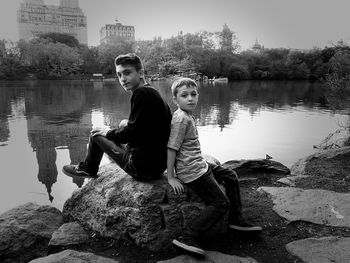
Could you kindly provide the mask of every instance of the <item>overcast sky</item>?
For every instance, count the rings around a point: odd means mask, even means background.
[[[256,37],[262,45],[268,48],[279,48],[277,47],[308,49],[316,46],[319,47],[330,46],[340,40],[350,43],[350,0],[213,0],[97,0],[80,0],[79,4],[87,17],[88,25],[88,45],[99,45],[99,30],[104,25],[114,23],[116,17],[122,24],[135,26],[135,33],[136,39],[151,39],[155,36],[166,38],[177,35],[179,31],[186,33],[193,33],[203,30],[212,31],[220,31],[225,23],[235,32],[243,49],[248,48],[254,44]],[[17,11],[22,0],[0,0],[0,39],[18,41]],[[44,0],[45,3],[58,5],[59,0]]]

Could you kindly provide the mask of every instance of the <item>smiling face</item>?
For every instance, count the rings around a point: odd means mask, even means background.
[[[122,86],[126,91],[130,91],[132,92],[142,84],[143,84],[143,69],[137,70],[134,66],[130,65],[126,64],[127,65],[117,65],[116,68],[116,73],[118,77],[119,81]]]
[[[199,95],[196,87],[194,86],[189,86],[183,85],[177,89],[177,93],[175,97],[172,99],[174,99],[174,103],[181,109],[186,112],[191,113],[194,111],[198,102],[198,97]]]

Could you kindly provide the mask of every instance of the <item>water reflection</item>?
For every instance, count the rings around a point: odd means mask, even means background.
[[[27,138],[37,163],[37,168],[32,168],[27,171],[28,175],[35,174],[39,182],[45,186],[47,194],[46,199],[53,203],[55,199],[60,199],[60,205],[69,196],[69,192],[62,196],[57,192],[53,192],[53,186],[58,183],[62,167],[57,164],[67,150],[69,162],[76,163],[82,160],[85,156],[88,136],[92,128],[98,124],[109,127],[115,127],[123,119],[127,118],[130,110],[130,98],[131,94],[126,92],[115,82],[49,81],[30,81],[28,82],[0,82],[0,152],[1,156],[8,156],[7,152],[14,147],[18,152],[23,150],[14,142],[17,132],[22,139],[23,133]],[[322,86],[318,83],[277,81],[273,82],[258,82],[244,81],[242,82],[231,82],[227,84],[204,84],[200,86],[200,95],[198,108],[195,112],[195,116],[200,127],[218,127],[221,132],[231,128],[234,123],[238,131],[243,124],[238,120],[246,113],[253,119],[264,113],[271,112],[296,112],[300,110],[310,112],[329,112],[331,109]],[[165,81],[151,83],[168,102],[172,109],[175,110],[170,90],[170,82]],[[202,130],[204,145],[213,143],[211,136]],[[84,184],[84,179],[75,179],[69,178],[78,188]],[[16,169],[8,168],[7,174],[8,178],[16,176]],[[6,165],[6,157],[2,157],[1,162],[5,162],[3,167],[11,167]],[[28,160],[32,158],[28,154],[24,157]],[[3,206],[0,202],[0,212]]]
[[[199,108],[197,112],[197,117],[200,121],[200,125],[218,125],[221,130],[228,124],[232,124],[237,117],[238,111],[241,109],[246,110],[253,117],[263,111],[286,110],[299,105],[309,109],[328,110],[329,106],[325,96],[325,91],[320,83],[277,81],[272,82],[250,81],[243,81],[241,82],[230,82],[227,84],[219,83],[214,85],[210,84],[205,84],[201,86],[199,104]]]
[[[57,159],[56,147],[67,145],[71,161],[75,162],[82,159],[86,149],[87,137],[92,126],[90,109],[94,99],[94,94],[85,84],[75,83],[70,83],[50,82],[41,82],[33,89],[25,89],[25,103],[28,133],[28,138],[31,146],[36,153],[39,170],[38,171],[38,178],[46,187],[50,202],[54,199],[51,193],[52,186],[57,180],[57,176],[56,157]],[[75,179],[73,182],[80,187],[83,183],[83,179]]]

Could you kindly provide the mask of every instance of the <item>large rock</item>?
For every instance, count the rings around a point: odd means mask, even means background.
[[[350,227],[350,194],[343,194],[325,190],[317,189],[305,190],[297,188],[285,187],[260,187],[257,191],[262,191],[271,195],[274,204],[273,209],[276,213],[290,221],[297,221],[301,220],[323,225],[342,227]]]
[[[89,236],[79,224],[75,222],[71,222],[69,223],[63,224],[59,229],[54,232],[51,239],[49,243],[49,246],[65,246],[82,244],[88,242],[89,238]]]
[[[61,212],[56,208],[49,206],[42,206],[32,203],[28,203],[12,209],[0,215],[0,262],[28,262],[30,259],[41,256],[46,255],[48,243],[54,231],[58,229],[62,224],[63,220]]]
[[[188,255],[182,255],[172,259],[161,261],[156,262],[159,263],[199,263],[197,262],[206,263],[216,262],[225,263],[256,263],[258,262],[254,259],[250,257],[240,257],[233,255],[228,255],[213,251],[206,251],[207,255],[205,259],[200,259],[200,260]]]
[[[328,135],[320,144],[316,145],[313,147],[321,150],[332,149],[334,149],[349,146],[350,146],[350,130],[348,129],[339,129],[334,132]]]
[[[312,238],[294,241],[286,245],[286,249],[292,254],[300,258],[303,262],[308,263],[341,263],[350,262],[350,238],[340,237],[336,237],[330,236],[332,237]]]
[[[342,192],[350,192],[350,179],[349,175],[350,165],[350,147],[343,147],[338,149],[324,150],[315,153],[299,160],[291,167],[291,174],[296,177],[292,180],[297,187],[310,188],[318,188]]]
[[[197,216],[204,205],[200,199],[191,190],[187,188],[184,194],[176,196],[164,176],[162,179],[151,182],[140,182],[133,179],[124,172],[114,163],[110,163],[100,168],[101,175],[98,179],[92,180],[82,188],[75,191],[70,199],[65,202],[63,210],[65,221],[75,221],[105,237],[111,237],[117,239],[127,239],[139,245],[155,251],[163,250],[171,247],[171,239],[181,234],[183,228],[187,226],[189,221],[193,218]],[[227,216],[212,230],[215,232],[221,233],[226,230]]]
[[[257,177],[261,177],[273,175],[278,175],[276,176],[285,175],[290,175],[290,169],[282,164],[278,162],[270,160],[264,159],[254,159],[252,160],[232,160],[224,163],[222,166],[236,171],[240,179],[244,178]]]
[[[348,147],[344,147],[337,149],[325,150],[319,151],[313,154],[303,158],[299,159],[296,163],[292,165],[291,170],[291,175],[296,176],[302,175],[305,176],[309,176],[320,172],[323,174],[320,176],[326,175],[330,172],[334,171],[340,171],[340,169],[347,169],[348,171],[349,165],[348,161],[350,157],[350,146]],[[319,167],[319,169],[316,168]]]
[[[116,263],[119,262],[108,258],[99,256],[92,253],[80,252],[72,250],[64,250],[64,251],[44,257],[38,258],[29,262],[30,263],[74,263]]]

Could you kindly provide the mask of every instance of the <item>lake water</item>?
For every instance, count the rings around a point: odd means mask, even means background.
[[[73,191],[86,183],[87,179],[74,180],[61,172],[63,165],[78,162],[84,158],[88,136],[91,129],[95,127],[114,127],[123,119],[128,117],[130,108],[129,101],[131,94],[126,92],[115,82],[95,83],[84,81],[27,81],[25,82],[0,82],[0,162],[1,172],[0,195],[0,213],[13,207],[30,201],[40,204],[51,204],[61,210],[66,199],[70,197]],[[222,163],[229,160],[264,158],[268,154],[278,161],[289,167],[300,158],[316,152],[312,145],[320,143],[328,134],[334,131],[348,119],[348,109],[344,108],[335,112],[328,103],[320,83],[298,82],[258,82],[244,81],[217,85],[209,84],[200,86],[200,99],[195,115],[197,122],[202,151],[215,157]],[[176,110],[171,100],[170,82],[165,81],[151,83],[169,103],[172,110]],[[103,162],[109,162],[106,157]]]

